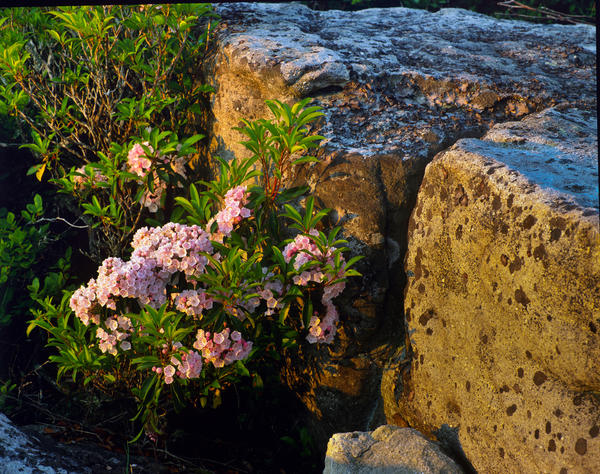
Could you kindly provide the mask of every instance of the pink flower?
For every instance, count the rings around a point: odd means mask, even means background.
[[[186,177],[185,167],[186,157],[171,157],[165,156],[155,157],[155,152],[147,141],[142,144],[135,144],[129,152],[128,157],[127,166],[130,171],[141,178],[139,181],[141,183],[152,167],[152,158],[156,161],[170,164],[172,170],[177,174]],[[160,179],[156,174],[153,183],[154,187],[154,191],[147,190],[141,200],[141,204],[149,209],[150,212],[157,212],[163,194],[168,185]],[[149,156],[145,153],[143,145],[149,148]]]
[[[207,310],[213,308],[213,298],[203,291],[189,290],[185,290],[178,295],[175,299],[176,308],[185,313],[192,316],[201,316],[203,310]]]
[[[152,162],[147,156],[142,145],[140,144],[135,144],[129,152],[127,164],[130,171],[134,173],[143,178],[147,173],[151,166]],[[142,144],[149,148],[151,155],[154,151],[147,141]]]
[[[164,368],[165,384],[169,384],[173,382],[173,375],[174,377],[176,371],[175,369],[172,365],[168,365]]]
[[[211,339],[211,332],[206,332],[202,330],[198,330],[196,341],[193,347],[202,352],[202,357],[207,361],[212,363],[214,367],[219,368],[239,360],[247,358],[252,348],[252,342],[243,340],[240,333],[237,331],[230,333],[230,328],[226,328],[219,333],[215,333]]]
[[[243,206],[246,202],[246,186],[238,186],[231,189],[225,194],[224,207],[220,212],[218,212],[214,219],[217,223],[219,233],[228,236],[232,231],[235,225],[241,221],[241,218],[245,218],[250,217],[251,211]],[[208,226],[212,225],[211,221]]]
[[[182,378],[186,378],[190,379],[199,377],[201,373],[202,369],[202,358],[200,354],[194,351],[190,351],[189,353],[182,355],[182,361],[178,364],[179,368],[179,376]]]
[[[321,301],[327,310],[325,317],[319,318],[316,314],[311,318],[307,340],[311,343],[331,343],[335,335],[338,318],[337,311],[331,300],[342,292],[345,286],[345,281],[330,284],[337,279],[343,277],[343,269],[344,261],[342,257],[342,267],[339,274],[323,270],[325,265],[333,265],[334,259],[333,249],[329,248],[323,254],[307,235],[300,234],[283,249],[284,260],[289,263],[295,256],[293,267],[298,271],[306,264],[313,261],[319,264],[302,271],[293,277],[293,281],[296,285],[305,286],[312,282],[325,284]],[[308,234],[314,236],[319,236],[317,229],[311,229]]]
[[[93,173],[91,177],[86,174],[85,165],[80,167],[75,170],[78,174],[72,175],[72,179],[75,189],[80,189],[84,188],[86,184],[94,187],[95,182],[108,182],[108,178],[97,168],[93,168]]]
[[[309,324],[309,333],[306,338],[311,343],[326,343],[328,344],[332,342],[336,332],[336,324],[338,320],[338,314],[334,305],[330,303],[326,304],[327,311],[325,317],[324,316],[321,320],[316,313],[312,317]]]
[[[118,316],[117,318],[119,327],[124,330],[130,330],[132,327],[131,320],[128,318],[124,316]]]

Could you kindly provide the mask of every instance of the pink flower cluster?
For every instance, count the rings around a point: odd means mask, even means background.
[[[96,301],[96,294],[97,286],[95,280],[91,279],[88,283],[88,286],[82,286],[74,292],[70,300],[70,306],[80,320],[87,326],[90,320],[95,324],[100,324],[99,316],[96,311],[98,304]]]
[[[143,178],[151,168],[152,162],[148,157],[141,144],[135,144],[129,152],[127,164],[130,171],[135,174]],[[143,146],[144,145],[150,149],[150,153],[153,153],[153,150],[148,143],[149,142],[144,142]]]
[[[264,315],[272,315],[283,306],[281,302],[277,297],[281,297],[283,292],[283,284],[278,280],[269,279],[263,283],[263,288],[258,290],[257,292],[262,299],[266,302],[267,309]],[[265,276],[268,278],[275,276],[271,273]]]
[[[171,361],[175,364],[177,370],[177,374],[180,378],[187,379],[197,378],[200,376],[203,364],[202,357],[198,352],[194,351],[190,351],[181,355],[181,361],[176,359]]]
[[[75,291],[70,301],[70,306],[83,323],[88,325],[90,320],[97,325],[101,324],[100,311],[104,307],[116,310],[118,298],[135,298],[142,304],[148,304],[157,308],[166,301],[166,289],[174,274],[182,272],[187,279],[201,275],[208,261],[203,252],[212,253],[211,235],[198,226],[189,226],[176,223],[169,223],[161,227],[139,229],[133,237],[133,253],[129,261],[111,257],[105,260],[99,268],[98,277]],[[247,357],[253,344],[243,340],[240,333],[227,328],[220,332],[213,334],[199,330],[194,346],[216,367],[222,367]],[[165,383],[170,384],[176,375],[182,378],[197,378],[202,370],[202,357],[199,352],[183,350],[180,343],[174,343],[170,363],[164,367],[154,367],[153,371],[164,375]],[[101,351],[116,355],[118,348],[125,351],[131,349],[131,343],[126,340],[134,329],[129,318],[116,315],[105,319],[103,327],[96,328]],[[200,317],[203,310],[212,309],[214,299],[201,289],[197,288],[192,290],[185,290],[175,296],[174,303],[177,309],[189,315]],[[189,280],[193,285],[198,283],[194,280]],[[169,354],[165,347],[162,353]],[[137,327],[139,333],[144,328]]]
[[[309,325],[309,333],[306,338],[311,343],[326,343],[328,344],[332,342],[336,333],[337,329],[336,325],[339,319],[337,311],[333,303],[329,302],[325,304],[326,310],[325,316],[321,318],[317,317],[320,316],[315,312],[311,318]]]
[[[212,254],[213,250],[210,240],[211,236],[200,227],[195,225],[190,226],[171,222],[161,227],[148,228],[144,227],[138,230],[133,238],[132,246],[134,250],[131,258],[137,257],[153,261],[161,270],[161,275],[169,277],[174,273],[181,271],[188,277],[194,276],[198,277],[203,273],[208,259],[200,253],[204,252]]]
[[[109,331],[106,331],[100,327],[97,328],[96,335],[101,341],[99,345],[100,350],[104,353],[107,352],[113,355],[117,355],[117,343],[120,342],[119,348],[125,351],[131,349],[131,343],[126,340],[130,335],[133,329],[130,319],[124,316],[115,315],[106,319],[105,324]]]
[[[250,217],[251,211],[243,206],[247,201],[246,196],[247,194],[245,186],[237,186],[237,187],[230,189],[225,196],[224,208],[216,214],[215,219],[218,224],[218,229],[220,233],[229,236],[233,229],[234,225],[238,224],[242,219]]]
[[[183,349],[181,342],[175,342],[172,347],[173,353],[170,358],[170,363],[164,367],[153,367],[152,371],[158,374],[164,374],[165,384],[171,384],[174,380],[175,375],[182,379],[189,379],[198,378],[201,374],[203,363],[201,355],[195,351],[187,351]],[[166,347],[162,353],[168,353]]]
[[[176,308],[188,315],[197,317],[201,317],[203,310],[208,310],[212,308],[214,300],[205,291],[189,290],[185,290],[175,297]]]
[[[70,301],[70,306],[82,322],[87,325],[90,319],[96,324],[100,324],[99,315],[101,307],[106,307],[116,311],[116,304],[115,297],[130,298],[136,298],[143,304],[149,304],[154,307],[159,307],[166,299],[166,279],[152,261],[133,257],[128,263],[118,258],[111,257],[104,260],[98,271],[98,277],[89,281],[87,287],[83,286],[74,292]]]
[[[241,334],[237,331],[230,332],[230,328],[226,328],[218,333],[213,333],[211,338],[211,333],[200,329],[197,334],[193,347],[201,352],[204,359],[212,363],[215,367],[219,368],[232,363],[236,361],[245,359],[249,354],[252,348],[253,342],[242,339]]]
[[[239,286],[243,296],[221,293],[217,298],[223,303],[223,307],[228,314],[242,321],[246,320],[246,313],[254,313],[260,304],[261,299],[265,301],[267,308],[264,314],[267,316],[274,314],[283,307],[282,298],[284,291],[284,286],[278,279],[274,278],[275,274],[263,267],[263,280],[257,286],[256,282],[244,281]]]
[[[321,319],[316,312],[309,321],[309,333],[306,339],[311,343],[331,343],[337,330],[336,325],[339,319],[338,312],[331,300],[342,292],[345,286],[345,282],[330,283],[341,276],[328,272],[324,272],[322,266],[333,265],[334,261],[333,249],[328,249],[324,255],[308,236],[300,234],[284,248],[283,257],[288,264],[295,256],[294,267],[298,272],[302,266],[311,261],[318,261],[321,265],[316,265],[293,277],[294,283],[301,286],[306,286],[311,282],[324,283],[325,285],[321,301],[326,309],[325,315]],[[318,236],[316,229],[311,229],[309,235]],[[344,261],[342,256],[342,266]]]
[[[317,247],[307,235],[300,234],[295,237],[295,239],[286,246],[283,251],[283,255],[286,262],[289,263],[295,255],[294,267],[297,271],[305,264],[313,260],[322,258],[323,256]],[[317,236],[319,232],[312,228],[309,233],[310,235]]]
[[[141,144],[135,144],[128,154],[127,166],[129,170],[141,178],[145,177],[152,167],[152,161],[151,156],[147,155]],[[142,199],[142,205],[146,206],[152,212],[157,212],[162,195],[167,186],[156,174],[153,182],[154,188],[154,192],[147,190]],[[174,172],[186,178],[185,166],[186,158],[177,156],[173,157],[161,156],[156,159],[157,162],[169,163]],[[148,148],[152,156],[154,151],[147,141],[142,144]]]
[[[203,273],[207,260],[200,252],[213,252],[208,233],[198,226],[188,226],[176,223],[169,223],[162,227],[150,228],[145,227],[138,230],[134,236],[132,245],[134,249],[131,259],[126,262],[118,258],[111,257],[105,260],[99,269],[97,280],[91,279],[87,286],[83,286],[76,290],[70,300],[70,307],[86,326],[90,320],[96,324],[101,323],[98,314],[101,306],[116,310],[115,297],[128,298],[135,298],[142,304],[148,304],[158,309],[166,300],[166,288],[174,273],[183,272],[187,277],[198,276]],[[209,301],[204,300],[205,307]]]
[[[76,172],[79,173],[72,176],[72,180],[75,188],[80,189],[84,188],[86,184],[93,186],[97,182],[108,182],[108,178],[97,168],[93,168],[93,175],[94,176],[90,177],[86,174],[85,165],[76,169]]]

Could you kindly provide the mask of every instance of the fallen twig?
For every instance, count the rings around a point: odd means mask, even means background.
[[[505,7],[509,9],[508,15],[529,19],[536,18],[528,15],[513,13],[513,10],[526,10],[534,12],[544,19],[552,20],[576,24],[594,24],[594,20],[592,17],[585,15],[572,15],[553,10],[543,6],[538,7],[534,7],[522,3],[516,0],[504,0],[506,1],[497,2],[497,5]]]
[[[40,218],[35,221],[35,223],[41,222],[44,221],[52,222],[57,221],[61,221],[74,228],[83,229],[89,228],[91,226],[87,225],[78,225],[71,223],[65,219],[61,217],[56,217],[52,218]]]

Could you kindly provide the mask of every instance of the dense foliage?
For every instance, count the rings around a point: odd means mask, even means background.
[[[29,170],[40,179],[49,173],[61,191],[76,199],[83,210],[86,223],[93,228],[91,251],[97,262],[109,255],[118,255],[150,210],[159,221],[168,221],[175,186],[183,186],[187,177],[184,166],[201,151],[195,145],[204,136],[195,132],[202,127],[205,95],[211,88],[202,83],[198,66],[202,62],[214,12],[208,4],[183,5],[64,7],[59,8],[5,9],[0,20],[0,116],[5,116],[13,132],[3,131],[11,140],[22,140],[41,160]],[[178,147],[177,162],[152,161],[145,170],[129,170],[121,167],[134,143],[148,143],[161,156],[168,156]],[[169,175],[164,169],[177,166],[178,173]]]
[[[323,114],[306,99],[292,106],[276,101],[266,101],[274,118],[240,122],[249,158],[229,163],[215,157],[221,168],[216,179],[209,180],[198,166],[203,135],[196,133],[204,123],[206,94],[211,90],[198,75],[214,18],[210,5],[64,7],[56,9],[5,10],[0,18],[0,113],[6,117],[3,138],[24,143],[38,161],[28,172],[55,185],[75,223],[56,215],[44,216],[39,195],[19,216],[0,210],[1,318],[21,320],[28,309],[33,315],[26,334],[47,336],[46,344],[59,381],[68,382],[69,388],[103,400],[122,400],[137,428],[136,440],[145,432],[152,441],[164,433],[174,411],[220,405],[226,388],[246,385],[260,391],[268,379],[270,387],[284,357],[292,357],[299,344],[329,344],[334,340],[339,315],[333,299],[341,293],[358,257],[346,261],[338,227],[326,232],[321,222],[329,211],[317,209],[306,188],[288,188],[294,167],[317,160],[307,154],[323,137],[309,133],[309,125]],[[71,251],[57,261],[34,265],[52,238],[52,225],[58,223],[87,230],[88,242],[74,251],[89,256],[97,268],[90,280],[88,272],[71,264]],[[2,382],[2,404],[15,386],[11,381]],[[303,453],[310,443],[305,430],[298,430]],[[293,444],[297,441],[287,435],[284,441]]]
[[[285,178],[293,166],[315,159],[299,154],[315,147],[321,136],[308,135],[306,125],[321,115],[317,107],[306,107],[308,98],[291,107],[279,102],[267,102],[276,119],[247,122],[240,129],[249,139],[243,143],[253,156],[238,163],[221,161],[220,179],[201,183],[206,188],[199,192],[194,184],[190,185],[190,198],[176,197],[181,211],[174,213],[182,223],[171,222],[159,227],[138,229],[133,238],[130,260],[111,257],[103,261],[96,277],[73,293],[67,291],[60,302],[37,298],[41,306],[29,328],[40,327],[50,333],[49,343],[60,352],[50,358],[59,365],[59,374],[82,375],[84,384],[92,382],[104,391],[129,389],[139,402],[139,413],[149,434],[160,432],[160,415],[190,403],[205,406],[210,398],[214,407],[220,403],[220,390],[248,375],[259,385],[261,366],[295,344],[299,334],[304,333],[310,343],[332,343],[339,315],[332,300],[343,290],[346,277],[358,274],[350,268],[357,258],[346,262],[342,255],[344,241],[336,239],[339,227],[326,234],[317,229],[327,210],[315,211],[313,197],[307,197],[303,214],[290,204],[307,191],[303,188],[285,188]],[[134,147],[129,154],[131,168],[155,155],[148,145],[145,151]],[[295,229],[298,235],[286,239],[286,228]],[[256,162],[262,162],[261,169],[252,169]],[[253,178],[261,184],[252,187]]]
[[[42,254],[49,241],[49,223],[38,223],[38,218],[43,215],[43,208],[41,196],[37,193],[33,202],[27,205],[19,217],[5,208],[0,208],[0,325],[6,325],[15,317],[26,315],[32,302],[27,296],[26,287],[35,276],[35,270]]]

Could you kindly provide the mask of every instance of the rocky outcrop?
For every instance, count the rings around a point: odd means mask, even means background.
[[[168,472],[167,468],[159,465],[150,460],[134,457],[126,460],[124,455],[117,454],[101,449],[97,446],[80,443],[68,446],[56,442],[45,435],[36,433],[31,430],[27,432],[16,427],[4,414],[0,413],[0,472],[10,474],[16,473],[31,474],[35,473],[54,474],[91,474],[111,472],[131,472],[152,474]]]
[[[326,454],[324,474],[459,474],[464,472],[455,462],[442,452],[438,446],[430,441],[417,431],[410,428],[402,428],[390,425],[384,425],[371,432],[356,432],[335,434],[329,441]]]
[[[406,269],[409,276],[406,297],[406,320],[413,356],[409,372],[391,371],[383,377],[387,418],[402,417],[411,425],[431,435],[444,424],[458,428],[458,437],[466,455],[479,472],[596,472],[600,465],[600,265],[600,241],[598,203],[597,125],[595,112],[559,106],[519,121],[495,126],[481,139],[464,139],[435,158],[427,167],[410,224]]]
[[[205,72],[216,91],[212,98],[214,121],[211,134],[213,151],[223,157],[243,156],[242,136],[232,129],[243,118],[269,117],[264,99],[278,99],[291,103],[303,96],[313,96],[326,114],[315,130],[327,137],[319,163],[305,167],[296,179],[309,183],[320,205],[334,209],[332,224],[339,224],[354,253],[368,256],[359,268],[365,277],[353,280],[342,308],[342,325],[335,344],[316,365],[319,376],[302,379],[307,367],[293,363],[286,376],[318,419],[324,441],[334,432],[370,428],[384,421],[375,402],[382,370],[394,348],[403,345],[403,289],[406,281],[402,264],[407,246],[407,226],[425,168],[434,155],[462,137],[480,137],[495,124],[523,117],[563,101],[584,109],[595,107],[595,38],[593,26],[535,25],[523,22],[498,20],[463,10],[445,8],[436,13],[402,8],[317,12],[299,4],[252,4],[236,3],[217,6],[222,19],[216,38],[215,53]],[[401,352],[389,367],[401,365]]]

